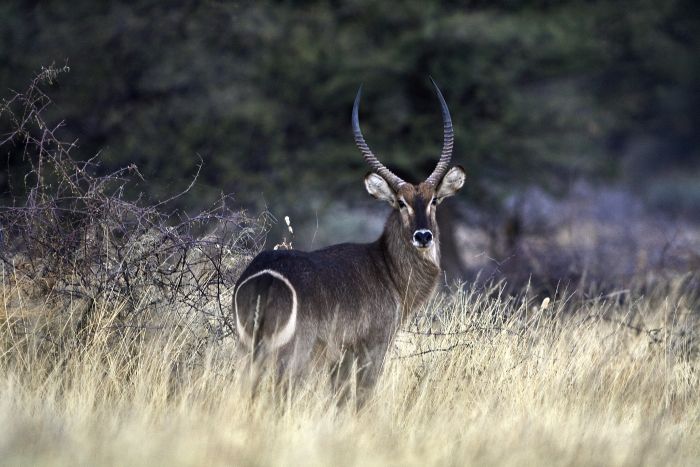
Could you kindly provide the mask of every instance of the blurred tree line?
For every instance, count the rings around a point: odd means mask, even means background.
[[[536,183],[561,192],[577,177],[601,177],[641,184],[665,172],[692,173],[698,170],[700,129],[700,26],[692,0],[583,1],[505,0],[375,2],[367,0],[348,1],[182,2],[176,7],[157,1],[103,2],[76,0],[69,2],[4,1],[0,8],[0,90],[22,89],[40,67],[54,63],[72,69],[48,90],[56,103],[52,110],[55,121],[65,120],[64,140],[79,138],[80,152],[86,159],[100,152],[105,170],[135,162],[147,180],[134,189],[157,199],[187,186],[203,160],[195,203],[211,202],[221,191],[234,193],[243,205],[259,209],[266,203],[278,214],[312,214],[340,196],[351,202],[366,198],[360,180],[366,169],[352,139],[349,120],[352,101],[360,83],[365,83],[360,117],[368,143],[386,164],[408,179],[424,178],[432,168],[442,143],[439,106],[427,79],[431,74],[441,86],[452,112],[456,131],[455,162],[466,167],[471,181],[461,199],[492,207],[519,187]],[[7,170],[0,174],[0,189],[5,197],[18,188],[27,165],[16,146],[5,146]]]

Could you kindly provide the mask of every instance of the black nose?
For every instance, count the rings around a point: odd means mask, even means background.
[[[421,229],[423,230],[418,230],[414,232],[414,236],[413,237],[415,242],[422,246],[425,246],[431,243],[433,239],[432,231]]]

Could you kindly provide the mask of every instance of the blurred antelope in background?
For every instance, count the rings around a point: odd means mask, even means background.
[[[458,166],[448,170],[454,141],[451,117],[446,103],[437,85],[433,82],[441,106],[444,129],[443,147],[437,166],[424,182],[416,185],[405,182],[382,164],[367,145],[360,129],[358,114],[361,90],[357,93],[352,112],[352,123],[355,141],[371,171],[365,178],[365,186],[370,195],[389,204],[392,208],[380,237],[374,242],[365,244],[345,243],[310,252],[291,250],[265,251],[257,255],[241,276],[234,289],[233,302],[237,330],[241,342],[255,357],[274,356],[279,374],[298,375],[308,366],[313,356],[329,363],[341,373],[340,380],[350,377],[348,371],[356,361],[358,390],[366,394],[376,381],[392,339],[402,322],[430,298],[436,288],[440,273],[439,231],[436,222],[436,210],[441,201],[457,192],[465,182],[465,171]]]

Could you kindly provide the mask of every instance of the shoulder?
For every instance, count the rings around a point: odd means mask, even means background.
[[[311,253],[321,257],[327,257],[351,255],[354,256],[363,255],[367,255],[371,253],[373,244],[347,243],[341,243],[317,250]]]

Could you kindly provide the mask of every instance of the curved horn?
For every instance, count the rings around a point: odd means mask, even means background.
[[[394,190],[397,190],[401,185],[405,183],[402,179],[393,173],[380,162],[367,145],[362,134],[359,123],[359,105],[362,89],[360,85],[354,102],[352,114],[352,124],[355,142],[372,171],[378,174],[384,178]]]
[[[435,89],[440,102],[442,113],[444,131],[443,136],[443,146],[440,158],[432,174],[426,179],[426,183],[436,186],[445,174],[449,165],[453,148],[454,140],[454,133],[450,113],[444,98],[432,76],[430,79]]]

